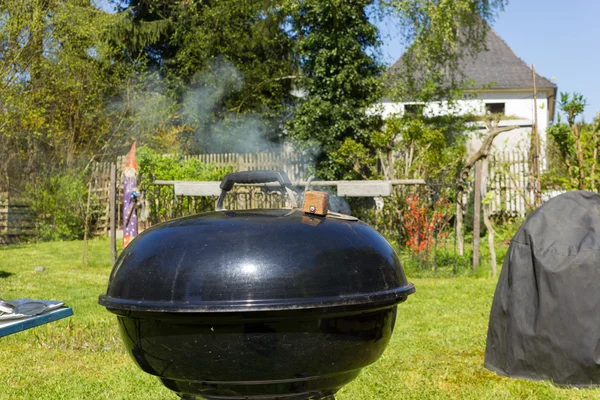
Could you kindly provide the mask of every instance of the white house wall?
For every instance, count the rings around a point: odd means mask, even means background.
[[[500,134],[494,141],[494,151],[503,151],[527,150],[529,146],[529,140],[534,113],[533,96],[531,91],[494,91],[478,93],[474,99],[456,101],[451,108],[446,101],[426,104],[424,111],[425,116],[432,116],[448,114],[463,115],[469,113],[483,116],[486,103],[505,103],[505,114],[509,119],[502,121],[501,125],[518,125],[522,128]],[[546,136],[546,129],[549,123],[548,97],[546,92],[538,92],[537,100],[538,112],[538,126],[543,150]],[[377,111],[386,119],[393,115],[401,115],[404,111],[404,105],[413,103],[398,103],[385,101],[380,103]],[[475,151],[481,143],[480,135],[474,134],[469,141],[468,145],[469,151]]]

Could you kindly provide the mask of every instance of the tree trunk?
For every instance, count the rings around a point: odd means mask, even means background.
[[[44,47],[44,35],[45,21],[48,5],[43,1],[41,2],[34,2],[32,9],[32,22],[30,32],[30,39],[28,43],[29,51],[29,55],[31,60],[30,73],[30,78],[31,90],[34,92],[38,90],[42,85],[44,79],[42,70]]]
[[[405,163],[405,177],[407,177],[408,179],[410,167],[412,166],[414,148],[414,144],[415,143],[411,142],[408,153],[407,152]]]
[[[593,162],[591,168],[591,173],[590,186],[592,191],[594,192],[598,192],[598,189],[596,185],[596,162],[598,154],[598,133],[594,131],[593,136],[594,145],[593,156]]]
[[[395,175],[394,165],[393,158],[393,149],[390,148],[388,151],[387,155],[388,157],[388,167],[389,179],[392,180],[394,179]]]
[[[497,263],[494,244],[495,240],[494,241],[495,232],[491,223],[490,216],[490,203],[486,203],[481,206],[483,206],[483,213],[484,225],[486,226],[488,233],[488,243],[490,254],[491,260],[491,264],[492,276],[496,278],[497,270]],[[487,182],[489,174],[489,159],[485,158],[482,162],[482,174],[481,195],[482,199],[487,197]]]
[[[86,261],[87,245],[89,226],[89,218],[90,204],[92,185],[92,181],[91,177],[88,183],[87,201],[85,213],[84,228],[84,239],[82,257],[82,266],[86,266]],[[92,176],[93,178],[93,173]]]
[[[581,142],[581,136],[578,128],[575,123],[572,127],[572,131],[576,141],[576,147],[578,167],[579,178],[578,187],[579,190],[585,190],[585,174],[584,157],[584,153],[583,148]]]
[[[490,216],[489,204],[483,205],[483,210],[484,224],[488,231],[488,244],[490,252],[491,262],[492,277],[496,278],[497,270],[497,263],[495,251],[495,242],[494,235],[495,237],[495,232],[491,223]]]
[[[505,132],[519,128],[519,126],[498,127],[499,119],[493,120],[489,114],[485,122],[487,133],[479,150],[470,156],[464,167],[460,172],[458,178],[460,186],[464,185],[469,177],[471,169],[478,161],[487,157],[493,143],[494,138],[503,132]],[[462,234],[463,217],[462,204],[462,189],[458,189],[456,201],[456,231],[459,255],[464,255],[464,238]]]
[[[600,133],[598,130],[600,122],[600,111],[597,115],[593,125],[592,126],[592,132],[594,145],[593,156],[593,163],[591,169],[591,181],[590,183],[592,191],[598,193],[598,187],[596,184],[596,171],[598,152],[599,140],[598,136]]]

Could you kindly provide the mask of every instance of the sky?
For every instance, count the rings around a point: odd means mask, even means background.
[[[493,25],[495,30],[522,60],[530,65],[534,63],[537,73],[555,82],[558,87],[558,92],[580,93],[588,100],[584,115],[585,121],[591,122],[600,110],[600,22],[597,18],[600,14],[600,0],[511,0],[503,12],[499,13]],[[382,33],[384,61],[389,65],[402,55],[404,49],[392,22],[388,20],[378,24]]]

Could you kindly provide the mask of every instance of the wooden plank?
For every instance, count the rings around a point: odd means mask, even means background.
[[[473,259],[472,266],[473,272],[477,270],[479,266],[480,235],[481,201],[482,168],[482,161],[477,161],[475,165],[475,170],[474,199],[473,229]]]
[[[220,196],[221,191],[219,182],[179,182],[174,184],[174,192],[176,196]]]
[[[358,197],[377,197],[381,196],[386,197],[390,196],[392,192],[392,184],[388,182],[366,181],[341,181],[337,186],[337,193],[339,196]]]
[[[424,185],[427,183],[422,179],[393,179],[395,180],[383,181],[379,180],[363,181],[350,180],[346,181],[311,181],[310,185],[314,187],[317,186],[337,186],[341,183],[389,183],[393,185]],[[157,180],[152,183],[158,185],[173,185],[179,183],[192,183],[207,182],[209,183],[213,182],[221,183],[216,181],[190,181],[168,180]],[[278,187],[280,183],[269,183],[265,184],[246,184],[243,186],[259,186]],[[309,183],[306,181],[296,181],[291,183],[294,186],[305,186]]]

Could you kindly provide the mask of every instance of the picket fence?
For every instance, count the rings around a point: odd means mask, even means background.
[[[18,241],[19,237],[35,235],[35,225],[34,220],[30,212],[28,202],[18,197],[9,197],[8,192],[0,192],[0,245],[9,244]]]
[[[490,170],[487,191],[494,192],[490,204],[492,214],[506,214],[516,216],[524,216],[528,210],[528,204],[533,204],[533,194],[529,177],[528,154],[519,152],[495,153],[490,159]],[[273,152],[265,153],[233,153],[186,155],[184,159],[196,158],[203,163],[209,163],[219,167],[231,167],[234,171],[257,170],[261,169],[285,171],[292,181],[304,180],[308,178],[311,161],[309,156],[299,153]],[[10,236],[29,235],[34,234],[34,222],[26,203],[20,200],[10,199],[0,191],[0,240],[0,244]],[[110,176],[111,163],[94,163],[91,190],[96,234],[107,234],[110,226],[109,208]],[[122,224],[122,165],[125,157],[121,157],[116,161],[117,171],[117,227]],[[546,196],[546,199],[561,192],[556,191]]]
[[[529,165],[529,157],[527,152],[515,152],[501,152],[493,154],[490,160],[489,174],[487,192],[492,192],[492,196],[490,200],[490,210],[492,215],[524,216],[534,203],[534,193],[530,176]],[[559,193],[555,191],[549,193],[544,197],[547,199]]]
[[[311,157],[303,153],[283,152],[264,152],[260,153],[230,153],[190,155],[184,156],[184,159],[197,159],[206,164],[212,164],[218,167],[232,167],[234,171],[265,170],[281,170],[285,172],[292,181],[307,179],[309,172],[308,168],[312,162]]]
[[[262,170],[282,170],[294,181],[308,179],[311,158],[305,154],[288,152],[264,152],[262,153],[231,153],[184,155],[183,160],[197,159],[202,163],[215,165],[217,167],[231,167],[233,171]],[[91,190],[96,206],[97,213],[96,220],[96,234],[105,234],[109,232],[110,220],[109,198],[110,190],[110,162],[95,163],[93,167],[92,186]],[[117,168],[117,226],[122,226],[122,207],[123,185],[122,166],[124,162],[124,157],[119,157],[116,162]],[[138,185],[144,184],[143,180],[150,178],[141,176],[138,181]],[[173,156],[166,153],[165,157]]]

